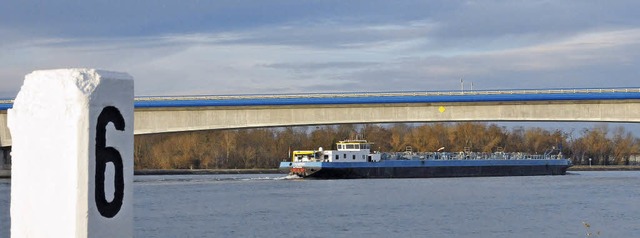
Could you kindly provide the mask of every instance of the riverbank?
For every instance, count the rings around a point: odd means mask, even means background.
[[[133,173],[136,175],[177,175],[200,174],[275,174],[282,173],[277,169],[173,169],[169,170],[153,169],[146,169],[142,170],[137,170]],[[590,166],[586,165],[574,165],[567,170],[570,171],[640,171],[640,166],[634,166],[612,165],[605,166],[599,165]],[[11,170],[0,170],[0,178],[10,178],[11,174]]]
[[[160,169],[146,169],[142,170],[138,170],[134,171],[134,175],[178,175],[201,174],[273,174],[282,173],[277,169],[172,169],[168,170]],[[0,178],[11,178],[11,170],[0,170]]]
[[[142,170],[138,170],[134,171],[134,175],[177,175],[200,174],[275,174],[280,173],[278,169],[173,169],[169,170],[155,169],[146,169]]]
[[[640,166],[620,165],[595,165],[591,166],[587,165],[574,165],[567,170],[570,171],[640,171]]]

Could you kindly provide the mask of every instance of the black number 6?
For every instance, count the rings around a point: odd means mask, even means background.
[[[119,151],[112,147],[106,147],[106,127],[109,122],[112,122],[117,130],[124,131],[125,123],[123,116],[117,108],[112,106],[106,106],[102,111],[98,117],[96,128],[96,134],[95,155],[96,159],[95,184],[95,199],[98,210],[103,217],[112,218],[120,211],[123,202],[124,194],[124,185],[123,162]],[[115,168],[115,176],[114,181],[115,189],[113,201],[108,202],[105,197],[105,177],[106,163],[112,162]]]

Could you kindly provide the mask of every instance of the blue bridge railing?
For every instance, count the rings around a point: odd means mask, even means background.
[[[356,92],[334,93],[309,93],[287,94],[256,94],[234,95],[207,95],[185,96],[140,96],[135,98],[135,108],[181,107],[230,106],[306,105],[331,104],[364,104],[387,103],[436,103],[469,102],[523,101],[540,101],[547,100],[551,101],[570,100],[621,100],[640,99],[640,87],[636,88],[569,88],[547,89],[520,89],[498,90],[416,91],[381,92]],[[13,99],[0,100],[0,110],[6,110],[12,107]]]

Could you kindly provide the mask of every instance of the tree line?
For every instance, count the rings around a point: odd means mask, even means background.
[[[404,151],[408,146],[414,151],[426,152],[435,151],[443,147],[443,151],[458,152],[466,149],[479,152],[496,152],[499,148],[507,152],[524,152],[532,154],[542,154],[553,148],[561,151],[565,157],[571,158],[574,164],[589,164],[589,157],[593,165],[629,165],[631,156],[640,153],[640,140],[622,127],[617,127],[610,131],[608,124],[601,124],[578,132],[558,130],[549,130],[538,127],[527,128],[517,127],[509,129],[495,124],[475,122],[462,122],[460,123],[398,124],[353,124],[300,127],[268,128],[201,131],[144,135],[136,135],[134,150],[135,169],[229,169],[276,168],[280,161],[287,160],[292,150],[311,150],[320,147],[327,149],[335,149],[335,143],[340,140],[360,138],[374,143],[373,150],[385,152]]]

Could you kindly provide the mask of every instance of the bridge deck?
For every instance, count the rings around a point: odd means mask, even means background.
[[[212,95],[190,96],[150,96],[136,97],[134,104],[136,108],[181,107],[226,106],[263,106],[296,105],[348,104],[413,103],[462,102],[489,102],[512,101],[542,101],[589,100],[619,100],[640,99],[640,88],[600,88],[568,89],[533,89],[499,90],[448,91],[422,91],[400,92],[365,92],[343,93],[318,93],[296,94],[260,94],[238,95]],[[0,100],[0,110],[6,110],[12,107],[13,99]]]
[[[468,121],[572,121],[595,122],[640,122],[640,88],[611,88],[607,89],[555,89],[533,90],[511,90],[491,91],[487,90],[465,91],[436,91],[353,93],[279,94],[269,95],[176,96],[158,97],[137,97],[135,101],[134,134],[160,133],[184,131],[262,127],[360,123],[433,122]],[[11,140],[7,124],[7,109],[12,107],[13,100],[0,101],[0,147],[11,146]]]

